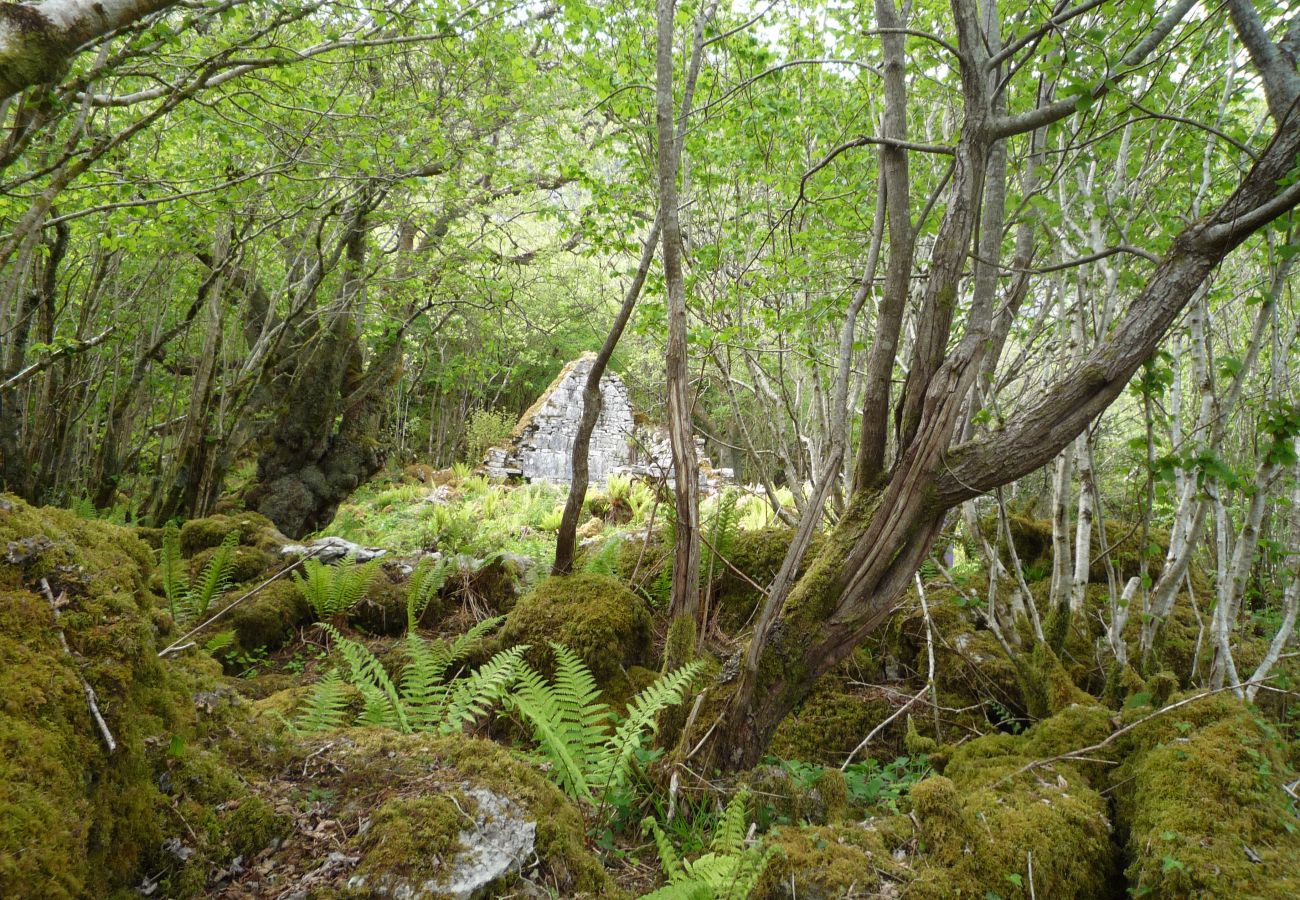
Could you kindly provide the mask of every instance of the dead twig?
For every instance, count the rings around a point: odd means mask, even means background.
[[[60,597],[56,599],[46,579],[42,577],[40,584],[43,593],[52,609],[56,630],[64,652],[71,660],[87,700],[90,713],[110,754],[116,750],[117,744],[99,708],[96,695],[93,688],[82,674],[68,643],[64,632],[58,625],[60,608],[67,602],[66,591],[61,593]]]

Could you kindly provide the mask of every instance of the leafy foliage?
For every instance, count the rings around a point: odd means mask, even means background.
[[[680,858],[668,837],[653,817],[644,820],[643,825],[653,836],[663,869],[668,878],[668,885],[646,896],[646,900],[742,900],[750,895],[777,848],[746,844],[746,812],[748,793],[741,790],[727,805],[717,826],[708,852],[693,861]]]
[[[599,698],[599,689],[584,662],[568,648],[552,643],[556,664],[555,680],[549,684],[531,667],[521,667],[518,686],[506,697],[507,706],[517,712],[531,727],[541,755],[552,765],[551,776],[570,796],[590,802],[603,802],[622,791],[629,781],[636,752],[644,748],[647,738],[657,732],[657,715],[665,709],[682,702],[684,691],[702,668],[694,662],[664,676],[640,692],[629,704],[626,717],[615,724],[612,733],[607,730],[614,716]]]
[[[362,644],[346,637],[328,622],[321,624],[348,668],[348,680],[360,693],[364,703],[358,722],[405,732],[421,731],[456,732],[490,710],[500,700],[513,681],[526,647],[521,645],[499,653],[467,677],[447,678],[450,668],[482,644],[483,637],[502,620],[487,619],[453,641],[428,641],[413,631],[408,632],[405,643],[408,661],[397,680],[392,677],[382,663]],[[313,731],[342,727],[347,696],[341,688],[319,682],[298,713],[295,724],[300,731]]]
[[[378,572],[380,562],[376,559],[359,566],[355,556],[348,556],[334,565],[328,565],[315,558],[309,559],[302,565],[302,573],[295,572],[291,575],[295,583],[319,619],[330,620],[346,614],[362,599]]]
[[[204,616],[214,598],[230,586],[230,577],[240,536],[236,530],[228,533],[204,567],[196,581],[191,584],[180,550],[178,525],[170,521],[164,528],[160,556],[160,571],[165,596],[174,620],[184,622]]]

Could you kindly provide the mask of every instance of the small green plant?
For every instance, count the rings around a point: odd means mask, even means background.
[[[297,572],[292,573],[293,580],[319,620],[336,620],[344,616],[362,599],[378,572],[380,562],[376,559],[359,566],[355,556],[348,556],[334,565],[328,565],[315,558],[309,559],[303,564],[301,573]]]
[[[576,654],[562,645],[551,643],[556,663],[555,681],[548,683],[528,665],[521,665],[517,684],[506,697],[506,706],[519,714],[531,727],[541,755],[550,765],[550,777],[571,797],[589,802],[618,804],[618,796],[628,785],[637,751],[644,749],[647,738],[658,732],[657,714],[682,702],[684,691],[700,672],[701,666],[696,661],[661,677],[629,702],[626,717],[616,723],[610,709],[599,699],[599,691],[589,669]]]
[[[603,543],[597,552],[588,558],[583,567],[584,572],[605,575],[612,577],[618,577],[618,566],[623,540],[620,535],[615,535]]]
[[[728,803],[717,826],[708,852],[692,861],[680,858],[668,837],[653,817],[644,820],[643,825],[653,836],[668,884],[643,898],[643,900],[693,900],[697,898],[715,898],[719,900],[743,900],[750,895],[777,849],[759,844],[749,845],[746,841],[746,808],[749,794],[741,790]]]
[[[235,530],[227,534],[199,575],[198,580],[192,583],[187,575],[185,562],[181,556],[179,542],[179,527],[173,521],[164,526],[160,556],[160,568],[164,592],[173,619],[178,622],[186,622],[204,615],[215,597],[230,587],[230,577],[240,536]]]
[[[466,454],[469,461],[475,463],[482,460],[488,449],[503,443],[509,439],[516,421],[507,411],[480,409],[474,411],[467,420],[465,430]]]
[[[413,632],[431,602],[439,593],[445,584],[450,573],[450,566],[443,560],[435,561],[426,557],[420,561],[410,575],[408,580],[406,604],[407,608],[407,624],[408,632]]]
[[[512,682],[526,646],[522,645],[500,652],[471,675],[447,679],[448,670],[480,645],[485,634],[501,622],[501,618],[483,621],[453,642],[427,641],[412,630],[406,636],[408,662],[396,680],[366,646],[343,635],[332,624],[320,623],[347,667],[347,680],[360,694],[364,705],[358,722],[408,733],[415,731],[457,732],[498,703]],[[299,711],[293,726],[300,732],[342,727],[347,707],[347,690],[322,679]]]

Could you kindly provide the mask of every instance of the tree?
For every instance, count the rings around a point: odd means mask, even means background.
[[[173,5],[175,0],[46,0],[35,4],[0,2],[0,103],[28,87],[57,80],[71,59],[83,45]]]
[[[1111,93],[1123,76],[1149,59],[1189,12],[1194,3],[1182,0],[1144,30],[1120,62],[1071,96],[1045,100],[1024,111],[1007,111],[1005,94],[1024,60],[1017,57],[1039,46],[1046,34],[1086,11],[1086,6],[1065,10],[1019,39],[1004,43],[995,7],[953,0],[954,44],[945,42],[961,75],[961,121],[943,218],[932,248],[903,387],[895,406],[888,382],[867,393],[863,421],[879,421],[892,406],[896,412],[893,464],[874,469],[875,445],[869,447],[845,515],[787,598],[770,594],[748,649],[741,677],[718,730],[715,761],[730,768],[753,765],[762,753],[777,724],[815,682],[885,621],[942,529],[948,512],[965,500],[1008,483],[1049,462],[1120,394],[1200,287],[1232,249],[1300,203],[1295,161],[1300,150],[1300,115],[1294,78],[1269,63],[1281,52],[1265,38],[1250,4],[1233,4],[1233,20],[1262,79],[1275,129],[1233,192],[1216,209],[1181,230],[1113,330],[1094,349],[995,429],[964,440],[963,422],[979,409],[969,398],[982,367],[1001,353],[1010,317],[1024,298],[1012,292],[1000,309],[989,276],[999,264],[1000,236],[1005,209],[1006,147],[1012,139],[1061,122]],[[975,268],[959,334],[956,314],[972,256]]]

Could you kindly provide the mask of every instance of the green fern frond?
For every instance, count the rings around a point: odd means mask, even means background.
[[[295,571],[292,575],[295,584],[320,620],[335,619],[349,612],[365,594],[379,570],[379,560],[374,560],[359,566],[355,556],[348,556],[334,565],[328,565],[315,558],[306,560],[301,567],[301,573]]]
[[[505,616],[497,616],[483,619],[453,641],[448,648],[450,663],[458,662],[477,649],[485,638],[488,633],[496,628],[505,620]]]
[[[668,838],[653,818],[644,819],[643,826],[653,835],[669,885],[645,896],[643,900],[679,900],[698,897],[712,900],[743,900],[751,895],[777,848],[745,845],[747,793],[741,790],[728,804],[718,825],[708,853],[690,861],[681,861]]]
[[[408,661],[402,672],[400,682],[400,697],[407,710],[412,728],[417,731],[431,730],[441,723],[445,712],[448,690],[445,680],[446,673],[451,661],[442,642],[427,642],[414,631],[408,631],[406,638]]]
[[[685,691],[702,671],[702,663],[695,661],[661,677],[638,694],[629,704],[626,715],[606,742],[593,782],[607,795],[620,789],[628,780],[636,751],[642,748],[647,737],[657,733],[659,712],[681,703]]]
[[[583,569],[585,573],[606,575],[612,577],[618,577],[618,565],[623,537],[616,535],[603,543],[599,551],[585,562]]]
[[[381,662],[363,645],[345,637],[330,623],[320,623],[322,627],[332,640],[349,667],[352,682],[362,694],[366,706],[360,719],[366,724],[379,725],[410,733],[411,727],[399,691]]]
[[[236,530],[227,534],[200,574],[196,583],[191,586],[188,592],[188,606],[197,617],[205,614],[214,597],[230,587],[230,577],[233,569],[234,559],[240,536]]]
[[[314,685],[311,693],[304,702],[293,722],[294,729],[299,732],[310,733],[339,729],[345,726],[349,699],[347,685],[338,669],[332,670]]]
[[[517,645],[494,655],[489,661],[468,676],[455,680],[451,684],[440,730],[444,733],[461,732],[467,724],[484,715],[494,706],[502,702],[508,694],[516,678],[518,669],[528,668],[522,660],[523,654],[528,649],[527,645]]]
[[[164,591],[173,619],[179,621],[193,613],[187,608],[189,586],[180,549],[180,530],[176,523],[168,521],[163,528],[159,567]]]
[[[524,665],[518,674],[518,682],[507,701],[529,724],[542,753],[552,766],[550,775],[564,791],[573,797],[589,801],[593,799],[588,780],[590,762],[584,755],[586,748],[573,742],[571,722],[566,721],[564,709],[556,699],[554,691],[534,669]]]
[[[426,558],[421,560],[409,577],[407,595],[407,608],[408,630],[414,630],[421,617],[433,599],[438,595],[445,583],[450,572],[450,567],[443,561]]]

